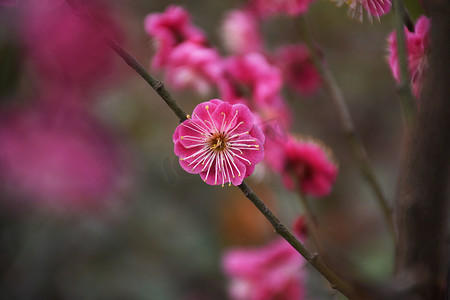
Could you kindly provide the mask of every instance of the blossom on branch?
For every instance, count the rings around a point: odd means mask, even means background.
[[[180,166],[189,173],[199,174],[206,183],[213,185],[229,183],[235,185],[240,185],[244,178],[252,174],[256,166],[264,157],[264,151],[263,146],[265,138],[263,133],[255,124],[254,116],[247,106],[240,104],[233,105],[218,99],[214,99],[197,105],[193,112],[192,117],[178,125],[173,136],[175,154],[180,158]]]
[[[258,21],[254,15],[250,11],[244,10],[233,10],[228,12],[223,22],[221,29],[221,35],[225,48],[231,53],[240,55],[252,52],[261,52],[263,48],[263,44]]]
[[[223,99],[231,103],[249,103],[250,106],[269,105],[276,101],[282,86],[282,78],[280,70],[269,62],[265,56],[259,53],[254,52],[241,56],[234,56],[229,58],[224,61],[223,79],[219,83],[219,90]]]
[[[304,276],[302,268],[305,263],[305,261],[295,249],[286,241],[280,238],[263,247],[251,249],[233,249],[226,252],[223,257],[222,263],[225,274],[231,279],[229,293],[232,300],[270,300],[275,299],[298,300],[304,299],[305,295]]]
[[[307,46],[302,44],[297,44],[295,45],[288,45],[280,47],[277,51],[275,56],[277,63],[282,71],[283,76],[287,84],[294,90],[303,95],[309,95],[317,91],[322,82],[320,75],[313,63],[310,53]]]
[[[405,33],[407,50],[408,64],[411,86],[413,95],[417,98],[419,98],[424,78],[424,74],[428,65],[427,53],[428,53],[430,45],[429,31],[431,24],[430,20],[426,16],[421,16],[417,21],[415,25],[414,32],[410,32],[405,26]],[[398,57],[397,39],[395,31],[390,33],[388,40],[388,48],[389,54],[388,61],[394,78],[399,82],[400,80],[400,67]]]
[[[317,197],[325,196],[329,194],[337,176],[338,168],[332,159],[330,150],[318,143],[312,140],[297,140],[291,136],[284,145],[284,167],[282,175],[284,185],[289,189],[295,189],[298,184],[303,193]]]
[[[162,13],[152,13],[146,16],[144,23],[145,30],[153,40],[157,49],[152,61],[152,68],[158,70],[165,66],[173,49],[178,45],[184,42],[189,41],[201,44],[206,44],[206,38],[203,31],[191,24],[189,13],[183,8],[179,6],[171,5]]]
[[[169,57],[166,72],[167,81],[177,89],[191,88],[202,96],[208,95],[212,89],[213,85],[218,81],[221,75],[222,66],[221,65],[221,59],[218,53],[215,49],[206,47],[206,46],[191,42],[185,42],[174,48]]]

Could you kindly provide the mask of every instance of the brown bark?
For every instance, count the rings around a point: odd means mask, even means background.
[[[398,228],[397,273],[398,285],[413,287],[414,299],[443,299],[444,295],[447,272],[447,257],[446,244],[448,233],[449,188],[450,140],[450,2],[446,0],[436,0],[432,1],[423,1],[431,18],[431,49],[429,59],[429,65],[420,101],[420,107],[413,127],[410,133],[400,175],[400,184],[395,214]]]

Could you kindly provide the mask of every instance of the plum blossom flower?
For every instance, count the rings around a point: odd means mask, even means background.
[[[250,11],[244,10],[233,10],[228,12],[223,22],[221,29],[221,35],[225,48],[231,53],[240,55],[252,52],[261,52],[263,48],[263,44],[261,35],[259,31],[259,26],[258,21],[254,15]]]
[[[355,18],[361,22],[363,21],[364,15],[364,9],[367,13],[367,17],[371,22],[373,17],[375,17],[379,19],[381,15],[382,16],[386,14],[390,11],[392,5],[391,0],[331,0],[338,3],[336,4],[341,7],[344,3],[348,5],[348,14],[351,18]]]
[[[221,75],[221,59],[218,53],[215,49],[205,47],[205,46],[190,42],[184,42],[178,46],[171,52],[167,66],[166,73],[167,81],[173,85],[177,89],[192,88],[201,95],[205,96],[210,93],[213,85],[219,78]]]
[[[289,189],[295,189],[297,184],[300,188],[302,192],[308,195],[319,197],[325,196],[329,194],[337,176],[338,168],[331,158],[331,153],[327,148],[312,140],[297,140],[291,136],[284,145],[284,169],[282,175],[284,185]]]
[[[305,95],[311,94],[318,90],[322,81],[319,73],[313,63],[308,47],[302,44],[295,45],[289,45],[281,47],[278,49],[275,56],[278,64],[282,72],[286,82],[290,87],[299,93]]]
[[[234,56],[229,58],[224,61],[224,71],[222,80],[218,82],[219,86],[219,90],[223,99],[231,103],[249,103],[255,106],[262,105],[270,105],[278,99],[282,84],[282,78],[280,70],[269,62],[265,56],[260,53],[253,52],[242,56]]]
[[[408,61],[408,66],[410,74],[411,86],[414,97],[419,98],[424,78],[424,74],[428,65],[427,55],[430,44],[429,31],[431,24],[430,20],[426,16],[421,16],[416,23],[414,32],[410,32],[405,26],[406,41]],[[391,70],[394,77],[399,83],[400,79],[400,68],[398,58],[397,40],[395,31],[390,33],[388,40],[388,47],[389,55],[388,59]]]
[[[69,110],[52,107],[42,107],[38,106],[12,111],[3,111],[0,123],[0,162],[1,168],[0,175],[2,186],[14,199],[20,200],[16,204],[25,203],[60,212],[75,212],[103,208],[120,193],[125,192],[128,170],[123,150],[112,136],[99,124],[85,113],[81,111],[75,111],[72,106]]]
[[[175,5],[171,5],[162,13],[152,13],[146,16],[144,22],[144,26],[147,33],[152,37],[156,47],[156,52],[152,61],[152,68],[158,70],[165,66],[169,62],[169,57],[173,49],[178,45],[186,41],[189,41],[201,44],[206,44],[206,38],[203,31],[191,24],[189,13],[184,8]]]
[[[246,105],[240,104],[233,105],[217,99],[198,104],[194,110],[191,118],[178,125],[173,136],[175,154],[180,158],[180,164],[185,171],[194,174],[199,174],[206,183],[213,185],[229,183],[235,185],[240,185],[244,178],[252,174],[256,164],[260,162],[264,156],[263,146],[265,138],[262,132],[254,123],[254,117]]]
[[[107,46],[98,32],[89,23],[75,15],[68,5],[57,5],[56,1],[29,1],[29,6],[25,7],[26,13],[22,26],[22,37],[32,64],[36,71],[44,91],[54,86],[69,87],[83,92],[90,91],[94,88],[98,89],[102,84],[113,82],[118,78],[119,62],[115,54]],[[82,1],[86,7],[100,25],[119,42],[124,42],[124,35],[118,19],[114,16],[112,8],[104,2],[96,1]]]
[[[298,300],[305,298],[304,276],[302,268],[305,261],[294,248],[283,239],[280,238],[263,247],[251,249],[232,249],[227,251],[223,256],[222,263],[225,274],[231,279],[229,291],[232,300],[270,300],[275,299]]]
[[[260,17],[264,18],[273,16],[279,14],[285,14],[291,16],[295,16],[300,15],[306,13],[308,9],[310,4],[316,0],[251,0],[251,6],[256,12]]]

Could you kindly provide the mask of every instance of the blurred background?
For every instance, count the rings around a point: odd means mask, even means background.
[[[0,8],[0,299],[182,299],[190,300],[227,299],[227,281],[221,269],[221,255],[229,247],[246,247],[263,245],[274,239],[275,233],[268,223],[236,187],[223,188],[205,185],[197,175],[190,175],[182,170],[173,151],[172,135],[179,121],[152,89],[104,44],[97,32],[71,12],[65,1],[21,1]],[[393,17],[389,14],[378,21],[361,23],[347,17],[345,7],[338,8],[331,1],[318,1],[312,4],[307,16],[313,33],[344,94],[357,129],[388,199],[392,202],[395,196],[403,123],[392,77],[386,59],[386,37],[393,27]],[[339,164],[338,178],[331,194],[312,203],[318,217],[324,245],[333,256],[347,258],[343,268],[351,268],[362,277],[375,281],[388,278],[393,267],[393,245],[375,198],[361,176],[332,105],[323,90],[306,97],[285,90],[283,94],[294,115],[292,132],[320,139],[331,148]],[[155,50],[142,24],[147,13],[162,12],[170,4],[182,4],[191,14],[193,24],[205,30],[210,43],[223,51],[219,30],[225,12],[243,5],[244,1],[173,1],[121,0],[84,1],[95,19],[127,50],[147,68]],[[290,225],[302,211],[296,195],[284,189],[279,176],[261,169],[247,181],[285,224]],[[267,48],[270,52],[280,45],[301,42],[294,20],[281,16],[263,22],[262,30]],[[308,299],[333,299],[321,277],[310,266],[306,266],[308,274]],[[198,103],[218,96],[213,94],[206,99],[191,91],[175,91],[167,85],[183,109],[190,113]]]

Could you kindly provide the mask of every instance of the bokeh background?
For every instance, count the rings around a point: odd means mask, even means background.
[[[205,185],[198,176],[185,173],[179,166],[173,151],[172,134],[179,121],[152,89],[104,44],[96,32],[71,12],[63,1],[18,1],[18,6],[0,6],[0,299],[184,299],[188,300],[227,299],[227,280],[221,270],[221,254],[230,247],[246,247],[263,245],[275,237],[273,229],[236,187],[221,188]],[[360,23],[347,17],[345,7],[338,8],[331,1],[316,1],[306,15],[316,40],[343,91],[355,124],[388,199],[392,202],[395,196],[403,126],[400,107],[396,97],[396,88],[386,61],[386,37],[394,27],[391,13],[379,21]],[[322,90],[306,98],[285,89],[284,96],[294,113],[293,132],[320,139],[332,149],[339,164],[338,179],[330,195],[313,201],[325,247],[335,257],[348,259],[341,267],[350,269],[365,278],[376,281],[388,278],[393,268],[393,245],[374,197],[356,165],[332,104]],[[110,0],[106,1],[86,1],[99,23],[145,66],[149,67],[154,48],[143,27],[143,20],[148,13],[162,11],[170,4],[183,5],[191,14],[193,23],[205,31],[211,44],[223,49],[219,31],[223,16],[229,10],[244,5],[243,1],[182,1]],[[260,170],[247,181],[285,224],[290,225],[302,211],[296,195],[285,190],[278,175]],[[267,47],[271,51],[280,45],[301,42],[296,22],[286,17],[277,17],[264,22],[262,29]],[[315,270],[308,266],[308,299],[330,299],[334,297]],[[190,91],[175,91],[167,86],[187,113],[205,99]],[[419,12],[417,7],[410,6],[414,18]]]

